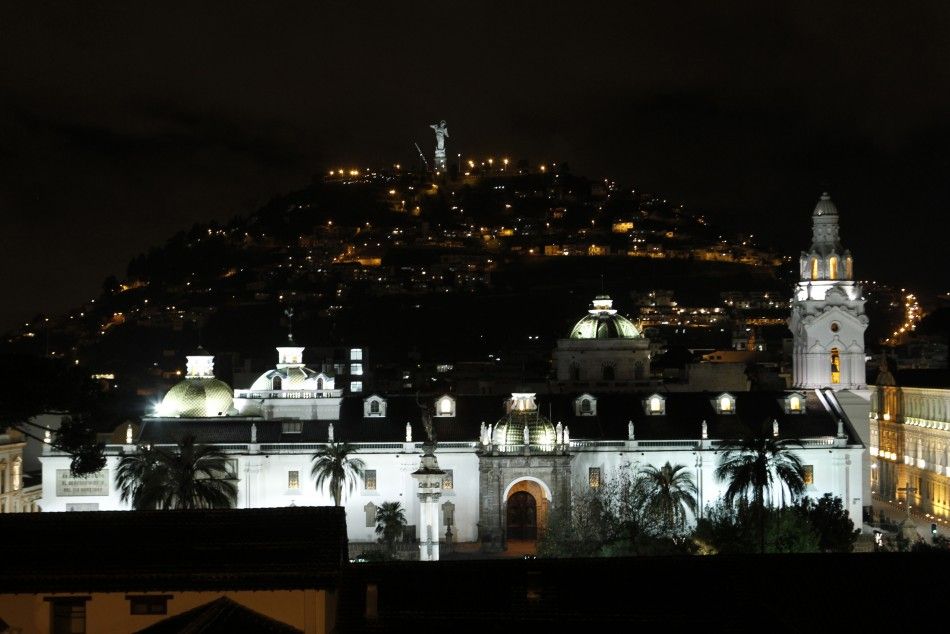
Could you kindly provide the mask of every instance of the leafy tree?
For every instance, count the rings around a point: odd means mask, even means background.
[[[707,508],[702,519],[698,520],[693,539],[699,551],[705,554],[742,554],[755,552],[772,553],[786,553],[819,552],[818,536],[800,507],[768,508],[764,510],[765,521],[764,546],[760,534],[760,521],[763,514],[753,508],[747,500],[741,500],[737,505],[721,503]]]
[[[841,498],[833,497],[829,492],[816,501],[806,498],[802,500],[798,507],[801,513],[806,517],[818,537],[820,550],[824,552],[852,552],[861,529],[854,529],[854,524],[844,507]]]
[[[724,444],[725,451],[716,470],[718,480],[729,482],[724,497],[725,504],[731,505],[740,500],[748,500],[752,511],[758,516],[760,551],[765,552],[765,532],[767,517],[766,509],[773,507],[775,489],[779,491],[781,506],[785,504],[787,493],[791,502],[797,501],[804,492],[804,469],[800,459],[792,452],[793,448],[801,445],[799,441],[767,437],[749,437]]]
[[[210,446],[196,444],[193,435],[180,440],[176,451],[158,447],[140,447],[136,453],[125,455],[120,459],[116,474],[116,482],[122,500],[130,502],[134,509],[169,509],[232,508],[236,501],[237,488],[227,468],[226,454]]]
[[[394,549],[395,543],[402,534],[403,530],[407,523],[404,510],[398,501],[396,502],[384,502],[376,511],[376,515],[375,519],[376,523],[375,533],[380,536],[379,542],[386,544],[388,552],[392,553]]]
[[[656,524],[661,534],[668,535],[684,530],[689,513],[694,513],[697,506],[698,491],[692,477],[683,465],[672,466],[669,461],[660,468],[649,465],[640,470],[638,475],[643,494],[643,510],[645,517]]]
[[[311,473],[316,479],[316,487],[319,492],[323,489],[324,484],[328,484],[336,506],[340,506],[344,485],[351,493],[358,478],[363,478],[365,469],[365,462],[358,458],[352,457],[356,450],[353,446],[344,442],[339,443],[331,443],[318,450],[312,457],[313,465]]]
[[[646,499],[643,477],[631,477],[628,469],[622,468],[615,477],[602,482],[599,488],[573,492],[571,506],[560,505],[550,514],[547,526],[538,542],[537,553],[543,557],[578,557],[683,554],[690,552],[693,544],[681,533],[659,534],[651,526],[651,519],[645,515]]]

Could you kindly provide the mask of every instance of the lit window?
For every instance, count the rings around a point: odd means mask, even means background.
[[[811,263],[811,280],[818,280],[818,258],[812,258]]]
[[[297,434],[302,433],[303,421],[284,421],[282,424],[282,433],[287,434]]]
[[[455,417],[455,401],[448,395],[442,397],[437,401],[436,408],[436,417]]]
[[[665,399],[661,396],[657,394],[654,394],[647,399],[647,413],[650,415],[665,415]]]
[[[377,488],[377,481],[376,470],[370,470],[368,469],[364,471],[364,487],[366,491],[375,491]]]
[[[358,393],[362,392],[363,386],[362,381],[352,381],[350,384],[350,391],[353,393]]]
[[[717,399],[713,402],[718,413],[723,414],[733,414],[735,410],[735,397],[728,393],[723,393],[717,397]]]
[[[597,399],[593,396],[589,394],[583,394],[575,400],[575,415],[580,416],[597,416]]]
[[[803,465],[803,481],[805,485],[810,485],[814,484],[814,469],[813,465]]]
[[[840,370],[840,356],[838,348],[831,348],[831,384],[839,384],[841,379]]]
[[[351,364],[350,371],[351,375],[361,376],[363,373],[363,365],[360,363]]]
[[[292,471],[288,471],[288,489],[293,490],[299,490],[299,471],[295,470],[290,470]]]
[[[442,479],[442,490],[453,490],[454,488],[453,469],[445,469],[445,474]]]
[[[802,404],[801,397],[797,395],[791,395],[789,398],[789,410],[792,412],[800,412],[802,408]]]
[[[598,489],[601,484],[601,469],[598,467],[590,467],[589,470],[589,484],[590,488],[594,489]]]
[[[358,348],[350,349],[350,361],[361,361],[363,358],[363,353],[362,349]]]
[[[21,483],[22,459],[19,456],[12,461],[11,486],[13,491],[19,491]]]
[[[159,596],[131,596],[127,597],[130,603],[130,615],[160,615],[167,614],[167,602],[169,597],[165,595]]]
[[[838,262],[837,257],[833,256],[829,258],[829,279],[833,280],[837,279],[837,266]]]

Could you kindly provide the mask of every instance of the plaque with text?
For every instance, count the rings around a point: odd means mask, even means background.
[[[56,493],[58,497],[81,496],[109,496],[109,469],[104,469],[96,473],[84,476],[73,476],[68,469],[56,469]]]

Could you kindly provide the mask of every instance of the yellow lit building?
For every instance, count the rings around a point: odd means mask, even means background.
[[[11,513],[34,512],[39,511],[38,501],[42,495],[41,485],[35,483],[24,487],[23,456],[23,450],[26,446],[25,439],[22,433],[13,429],[9,429],[0,435],[0,513]]]

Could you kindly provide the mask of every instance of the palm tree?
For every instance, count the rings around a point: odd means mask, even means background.
[[[116,482],[123,501],[130,502],[134,509],[171,509],[232,508],[236,502],[237,490],[232,474],[228,472],[226,455],[211,446],[196,444],[194,436],[188,436],[179,441],[177,451],[158,447],[140,447],[136,453],[123,456],[120,460],[116,474]]]
[[[329,483],[335,506],[340,506],[344,484],[351,493],[353,489],[357,479],[364,477],[365,465],[363,460],[350,456],[356,451],[353,446],[344,442],[339,443],[330,443],[319,450],[312,456],[313,464],[311,475],[316,477],[316,487],[318,491],[322,490],[325,483]]]
[[[673,466],[667,461],[660,469],[650,465],[640,470],[638,474],[643,493],[643,510],[646,517],[656,520],[664,533],[670,533],[684,527],[688,516],[687,512],[696,513],[698,491],[691,475],[684,465]]]
[[[384,502],[376,511],[376,526],[375,533],[380,536],[380,541],[385,543],[390,554],[392,554],[396,540],[400,537],[407,522],[404,510],[401,506],[401,502]]]
[[[723,444],[725,451],[715,472],[719,481],[730,481],[724,496],[725,504],[732,505],[737,501],[751,502],[751,508],[759,517],[759,534],[761,551],[765,553],[765,528],[766,508],[773,508],[776,487],[779,491],[781,506],[785,505],[787,492],[791,502],[797,502],[805,492],[804,468],[799,457],[792,452],[794,447],[802,447],[798,440],[786,439],[779,440],[773,437],[748,437]]]

